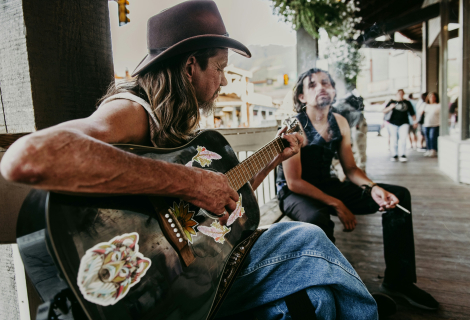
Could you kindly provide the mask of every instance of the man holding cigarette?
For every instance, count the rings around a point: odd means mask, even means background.
[[[332,112],[331,107],[336,96],[335,82],[327,72],[314,68],[300,75],[294,91],[294,106],[297,112],[297,117],[305,132],[305,140],[300,152],[283,162],[278,172],[277,183],[281,210],[293,219],[314,224],[320,227],[334,243],[334,224],[329,215],[337,215],[344,227],[344,231],[353,231],[356,225],[355,214],[370,214],[380,211],[384,211],[382,218],[385,262],[386,266],[384,281],[380,289],[389,295],[403,297],[416,307],[431,310],[437,309],[438,303],[432,296],[415,286],[416,274],[410,192],[405,187],[374,183],[357,167],[351,150],[350,129],[346,119],[340,115]],[[344,183],[331,175],[330,170],[332,159],[337,154],[348,180]]]

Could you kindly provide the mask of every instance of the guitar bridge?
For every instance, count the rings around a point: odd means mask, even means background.
[[[155,209],[157,214],[157,218],[161,227],[162,231],[166,238],[178,254],[183,261],[184,265],[187,267],[195,261],[195,258],[189,246],[189,241],[183,231],[183,229],[178,220],[163,199],[159,197],[149,197],[150,201]]]

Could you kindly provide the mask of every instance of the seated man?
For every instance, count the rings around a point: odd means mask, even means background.
[[[251,54],[246,47],[228,36],[215,3],[211,1],[186,1],[150,18],[148,25],[149,54],[134,71],[135,79],[129,83],[112,84],[96,112],[87,118],[70,121],[32,134],[19,140],[6,152],[1,163],[1,173],[7,180],[28,184],[36,188],[68,192],[111,194],[140,194],[178,197],[216,214],[226,214],[220,222],[227,221],[228,212],[234,212],[239,195],[229,186],[227,177],[220,173],[140,157],[113,147],[109,143],[123,143],[164,147],[173,147],[182,145],[195,134],[200,118],[200,111],[211,111],[219,89],[227,84],[223,69],[227,66],[228,47],[249,58]],[[352,267],[318,227],[302,223],[293,222],[276,224],[258,238],[240,271],[218,316],[230,316],[249,310],[260,319],[289,319],[290,304],[285,299],[299,292],[305,292],[304,297],[314,308],[318,319],[377,319],[377,305]],[[283,135],[290,145],[251,181],[254,190],[273,168],[297,152],[304,138],[297,134]]]
[[[294,106],[298,113],[297,117],[305,132],[305,140],[300,152],[281,164],[277,179],[281,210],[293,219],[314,224],[320,227],[334,243],[334,225],[329,215],[337,215],[347,231],[353,231],[356,225],[355,214],[370,214],[384,210],[383,221],[384,252],[386,267],[384,281],[380,289],[387,294],[404,297],[414,306],[432,310],[437,309],[438,304],[432,296],[415,286],[416,276],[412,219],[412,215],[396,207],[398,203],[411,212],[411,195],[405,187],[374,183],[357,167],[351,150],[350,129],[346,119],[340,115],[330,111],[336,95],[335,82],[327,72],[319,69],[311,69],[299,76],[294,92]],[[330,166],[336,151],[343,169],[349,181],[342,183],[330,174]]]

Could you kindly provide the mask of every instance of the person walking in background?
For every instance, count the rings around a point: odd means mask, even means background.
[[[424,116],[423,126],[425,135],[427,151],[425,152],[424,156],[431,157],[436,157],[437,155],[438,141],[440,121],[440,114],[441,106],[439,102],[439,95],[435,92],[430,92],[427,97],[425,105],[420,116]]]
[[[425,147],[425,138],[424,127],[422,126],[424,119],[424,114],[422,115],[426,102],[425,103],[428,93],[426,92],[422,93],[420,98],[416,106],[416,113],[418,116],[418,126],[417,130],[418,138],[418,152],[426,152],[427,150]]]
[[[388,127],[390,138],[391,148],[390,146],[391,156],[390,160],[394,162],[398,161],[403,162],[407,162],[406,151],[406,141],[408,136],[410,124],[408,116],[411,116],[414,123],[416,120],[416,116],[413,107],[409,101],[404,99],[404,89],[398,89],[396,96],[396,100],[389,101],[383,111],[385,115],[384,120],[389,122]]]
[[[409,136],[410,144],[412,149],[417,150],[417,144],[418,140],[417,133],[417,127],[412,125],[410,125],[409,128]],[[417,102],[413,99],[413,95],[411,92],[408,96],[408,100],[411,104],[413,108],[415,115],[417,110],[416,108]],[[413,123],[411,116],[409,114],[409,123]]]

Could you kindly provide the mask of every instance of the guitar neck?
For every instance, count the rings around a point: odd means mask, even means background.
[[[277,155],[281,153],[285,147],[283,142],[281,138],[277,137],[269,143],[257,151],[252,155],[230,170],[226,174],[227,178],[228,176],[230,186],[235,190],[239,190],[243,185],[250,181],[253,177],[270,163]]]

